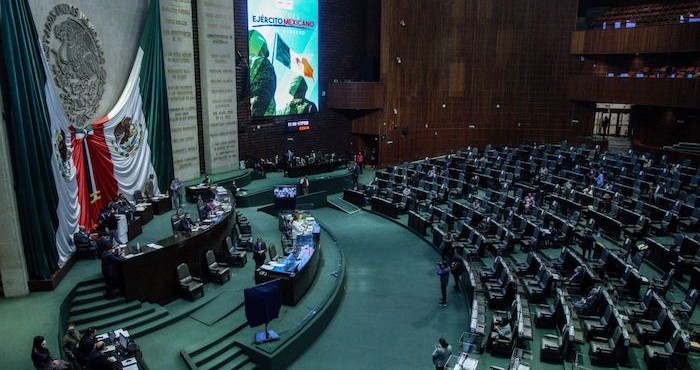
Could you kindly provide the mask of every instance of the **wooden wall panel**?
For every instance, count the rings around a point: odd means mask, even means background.
[[[328,91],[328,107],[334,109],[380,109],[384,108],[384,84],[380,82],[339,82],[337,83],[330,83]]]
[[[651,53],[694,52],[700,51],[700,23],[687,24],[663,25],[620,29],[601,29],[572,32],[571,54],[618,54]]]
[[[380,144],[380,159],[386,164],[442,153],[469,145],[514,144],[526,139],[556,141],[568,136],[570,128],[569,119],[570,104],[565,100],[572,33],[576,22],[577,1],[478,0],[450,1],[420,0],[416,1],[386,0],[381,3],[381,79],[386,85],[386,101],[383,119],[372,118],[376,122],[387,122],[390,144]],[[401,58],[401,64],[396,63],[396,56]]]
[[[605,77],[585,75],[570,76],[569,83],[568,96],[571,100],[582,101],[647,105],[673,107],[700,108],[700,79],[643,78],[631,78]]]

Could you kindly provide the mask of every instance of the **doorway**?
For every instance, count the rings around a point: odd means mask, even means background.
[[[593,135],[622,137],[626,137],[630,135],[630,117],[631,105],[623,104],[617,104],[597,103],[596,108]]]

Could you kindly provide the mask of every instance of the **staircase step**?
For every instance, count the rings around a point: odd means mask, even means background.
[[[84,283],[75,289],[75,297],[96,292],[103,292],[106,287],[105,283],[101,280],[102,279]]]
[[[78,306],[91,303],[105,299],[105,291],[100,291],[98,292],[94,292],[82,295],[75,297],[72,301],[73,306]]]
[[[70,316],[70,320],[78,326],[80,326],[86,323],[97,321],[110,317],[141,308],[141,302],[137,301],[133,301],[127,303],[110,305],[104,308],[80,314],[74,316]]]
[[[216,346],[220,342],[226,339],[231,337],[238,332],[246,327],[247,327],[247,322],[243,320],[239,326],[219,337],[209,341],[202,344],[196,345],[193,350],[187,350],[188,355],[192,358],[198,357],[204,352],[211,348]]]
[[[125,304],[127,300],[122,297],[111,300],[103,299],[105,300],[99,301],[90,302],[78,306],[74,304],[70,311],[69,316],[71,317],[103,309],[108,307]]]
[[[199,367],[207,363],[212,361],[216,358],[229,351],[235,346],[235,340],[232,334],[232,336],[223,339],[218,342],[213,346],[195,356],[191,356],[195,364]],[[239,352],[241,349],[236,347]]]
[[[250,362],[250,358],[246,355],[243,352],[239,347],[235,347],[224,353],[211,361],[201,365],[197,366],[201,370],[236,369],[241,366],[249,362]]]
[[[250,361],[236,368],[236,370],[256,370],[257,368],[256,364],[254,362]]]
[[[139,309],[132,310],[101,319],[79,327],[81,332],[85,330],[89,326],[94,327],[98,333],[106,331],[111,328],[125,328],[125,323],[143,316],[155,311],[155,306],[149,303],[143,303]]]
[[[158,321],[169,315],[168,310],[160,306],[154,306],[154,310],[147,314],[138,317],[123,324],[121,327],[130,331],[138,331],[141,327],[149,324],[154,321]],[[116,327],[112,329],[119,329]]]

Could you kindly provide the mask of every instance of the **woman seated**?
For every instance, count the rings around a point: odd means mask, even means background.
[[[45,339],[43,336],[35,336],[33,342],[33,346],[31,356],[32,361],[35,368],[41,370],[59,370],[68,369],[68,362],[58,359],[52,358]]]

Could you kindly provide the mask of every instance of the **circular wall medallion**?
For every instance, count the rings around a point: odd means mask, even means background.
[[[93,26],[85,14],[73,5],[59,4],[49,12],[44,26],[42,40],[45,53],[64,109],[72,125],[79,127],[83,127],[88,124],[90,119],[96,112],[105,89],[106,72],[104,66],[105,61],[102,49]]]

